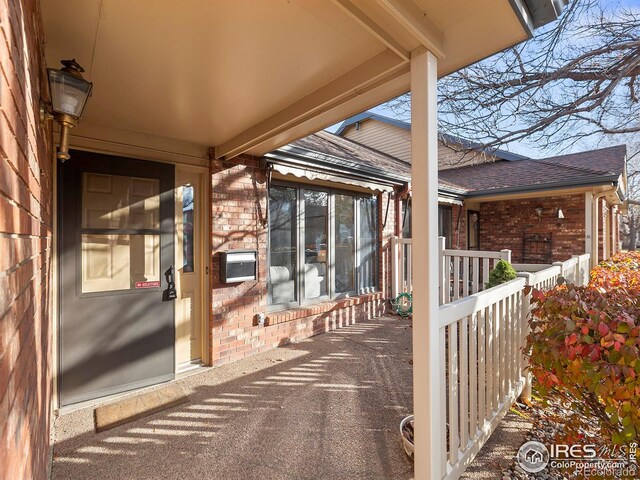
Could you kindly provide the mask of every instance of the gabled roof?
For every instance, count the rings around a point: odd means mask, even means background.
[[[447,134],[439,133],[439,138],[443,143],[459,145],[464,148],[490,154],[502,160],[515,161],[526,159],[529,157],[516,154],[505,150],[497,149],[485,150],[481,144]],[[360,122],[367,120],[375,120],[410,131],[411,127],[410,123],[381,115],[368,111],[366,111],[345,120],[334,134],[341,136],[348,127]]]
[[[601,149],[540,159],[525,158],[518,161],[501,160],[439,171],[439,190],[459,197],[542,190],[575,186],[600,185],[615,182],[625,173],[626,145],[621,145]],[[354,141],[325,131],[321,131],[294,142],[267,155],[270,161],[296,162],[302,167],[308,166],[342,175],[350,175],[376,182],[382,181],[387,184],[400,185],[411,181],[411,164]]]
[[[617,145],[615,146],[582,152],[545,158],[544,160],[551,163],[591,170],[595,172],[602,173],[622,174],[625,170],[626,154],[626,145]]]
[[[473,196],[521,191],[531,191],[572,186],[587,186],[615,182],[624,173],[626,156],[626,145],[618,146],[542,159],[527,159],[515,162],[499,161],[440,171],[439,175],[441,179],[459,186],[468,191],[467,196]]]
[[[376,170],[383,175],[409,182],[411,177],[411,165],[401,160],[352,140],[341,137],[326,131],[320,131],[291,143],[291,146],[302,148],[332,156],[334,161],[345,166],[368,167]]]
[[[328,172],[333,172],[338,175],[353,175],[363,178],[367,178],[373,183],[383,181],[397,185],[402,185],[411,182],[411,164],[354,141],[325,131],[319,131],[265,155],[269,162],[284,162],[291,165],[297,163],[301,168],[310,167],[315,168]],[[466,193],[464,189],[445,180],[439,180],[439,193],[453,198],[459,198]]]

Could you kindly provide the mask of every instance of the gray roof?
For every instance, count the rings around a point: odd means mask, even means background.
[[[626,145],[617,146],[542,159],[501,160],[439,171],[439,190],[457,196],[476,196],[521,191],[534,191],[571,186],[599,185],[614,182],[625,172]],[[267,155],[273,161],[279,160],[303,167],[314,167],[327,172],[396,185],[411,182],[411,164],[352,140],[325,131],[321,131],[298,140]]]
[[[625,171],[626,145],[617,146],[542,159],[527,159],[515,162],[505,161],[498,161],[440,171],[438,177],[466,190],[469,196],[530,190],[531,191],[570,186],[594,185],[615,182]]]

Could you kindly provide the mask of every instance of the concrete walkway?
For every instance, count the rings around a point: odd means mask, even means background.
[[[413,466],[402,449],[398,424],[412,409],[411,327],[408,321],[389,316],[351,326],[222,367],[211,369],[177,381],[190,392],[190,402],[99,434],[93,432],[92,408],[82,409],[57,418],[55,429],[53,478],[58,480],[163,479],[261,480],[324,479],[411,479]]]

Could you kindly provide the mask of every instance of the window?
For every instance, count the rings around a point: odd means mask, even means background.
[[[305,299],[316,299],[327,294],[328,216],[328,193],[323,191],[303,190],[304,204],[304,236],[305,240],[304,259],[304,285]]]
[[[446,248],[451,248],[452,243],[453,231],[452,210],[451,206],[445,205],[438,205],[438,236],[442,236],[446,238],[445,243]],[[403,238],[411,238],[412,227],[411,222],[412,207],[411,206],[411,199],[402,201],[401,208],[402,221],[401,219],[402,234]]]
[[[182,186],[182,227],[183,261],[183,272],[187,273],[194,272],[194,188],[191,184]]]
[[[411,201],[412,200],[408,199],[403,200],[401,205],[402,207],[402,217],[401,221],[402,235],[403,238],[411,238]]]
[[[452,208],[449,206],[438,205],[438,235],[445,237],[445,248],[451,248],[452,242],[453,231],[452,224]]]
[[[468,211],[468,250],[480,250],[480,216],[478,211]]]
[[[359,263],[358,265],[361,290],[368,292],[374,291],[377,281],[378,252],[377,247],[378,236],[377,207],[377,197],[361,198],[359,204],[359,243],[358,241]]]
[[[355,290],[355,278],[356,274],[355,269],[355,230],[355,207],[356,199],[353,195],[335,194],[335,227],[334,231],[335,259],[335,293],[342,293],[350,292]]]
[[[303,185],[277,184],[269,188],[269,274],[268,291],[269,305],[280,308],[306,304],[343,296],[375,291],[377,287],[379,253],[378,240],[378,205],[376,197],[328,189],[321,189]]]
[[[142,285],[160,288],[161,275],[160,267],[160,184],[158,179],[92,173],[82,173],[81,217],[81,251],[82,293],[89,293],[138,289]]]
[[[296,188],[280,187],[271,187],[269,194],[269,213],[270,229],[269,233],[270,247],[270,269],[269,302],[273,304],[287,304],[297,301],[297,236],[297,192]]]

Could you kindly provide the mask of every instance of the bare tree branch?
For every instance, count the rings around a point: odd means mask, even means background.
[[[574,0],[554,25],[545,28],[529,41],[441,79],[438,84],[440,132],[463,138],[482,145],[489,152],[512,142],[522,142],[534,145],[540,150],[562,151],[581,139],[594,136],[632,134],[640,132],[640,103],[637,92],[640,75],[640,8],[625,7],[619,0]],[[410,107],[408,96],[403,96],[388,104],[398,116],[407,117]]]

